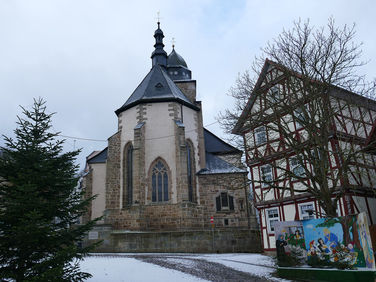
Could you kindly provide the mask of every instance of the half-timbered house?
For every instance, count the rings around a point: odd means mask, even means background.
[[[312,99],[308,97],[301,99],[303,88],[322,89],[317,81],[303,79],[300,74],[292,71],[277,63],[266,60],[257,82],[243,111],[232,133],[243,136],[246,150],[246,161],[249,168],[253,187],[254,204],[258,211],[264,250],[269,251],[275,250],[275,241],[273,223],[277,221],[301,220],[326,216],[321,204],[323,199],[314,194],[315,178],[326,166],[329,171],[324,171],[329,186],[330,200],[337,200],[336,213],[340,216],[362,212],[367,212],[368,224],[376,224],[376,158],[375,151],[376,129],[376,101],[332,85],[325,85],[325,92]],[[323,127],[328,130],[324,144],[319,144],[320,140],[314,140],[319,134],[322,141],[324,131]],[[333,115],[317,117],[321,108],[321,112],[330,111]],[[301,89],[292,91],[297,84]],[[294,149],[294,144],[301,144]],[[296,94],[296,99],[292,98]]]

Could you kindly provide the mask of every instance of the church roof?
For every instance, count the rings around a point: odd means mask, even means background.
[[[212,133],[208,130],[204,128],[204,134],[205,148],[207,152],[212,153],[218,154],[235,153],[241,153],[241,151],[227,143]]]
[[[241,169],[237,167],[222,159],[214,154],[207,152],[206,153],[206,167],[205,169],[201,169],[198,173],[200,175],[213,174],[234,173],[247,173],[247,169]]]
[[[176,101],[191,108],[195,110],[199,110],[199,108],[191,102],[175,84],[166,72],[164,68],[158,64],[155,64],[150,71],[143,80],[124,104],[124,105],[115,111],[117,115],[125,110],[130,108],[138,104],[142,103],[157,102]]]
[[[226,161],[220,158],[218,155],[231,154],[241,153],[243,152],[227,143],[212,133],[208,130],[204,128],[204,137],[206,156],[206,168],[199,171],[198,174],[202,175],[209,174],[234,173],[244,173],[248,172],[244,169],[241,169]]]
[[[90,155],[87,161],[88,164],[99,163],[105,163],[107,159],[107,153],[108,147],[102,150],[102,151],[90,158]],[[93,155],[92,153],[91,155]]]
[[[181,56],[173,49],[171,53],[168,56],[167,61],[167,65],[168,67],[175,66],[182,66],[186,68],[187,68],[187,65],[185,61],[182,56]]]

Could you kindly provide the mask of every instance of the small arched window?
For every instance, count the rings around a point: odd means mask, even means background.
[[[160,160],[158,160],[156,164],[154,166],[152,170],[152,202],[161,202],[168,201],[169,199],[168,178],[168,173],[167,166]]]
[[[123,182],[123,205],[132,205],[133,201],[133,148],[132,144],[127,144],[124,149],[123,168],[124,166],[123,175],[124,175]]]

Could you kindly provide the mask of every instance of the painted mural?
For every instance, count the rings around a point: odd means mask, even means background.
[[[294,264],[300,265],[304,263],[306,259],[306,252],[304,234],[303,229],[303,225],[301,221],[288,221],[284,222],[275,222],[274,229],[275,227],[276,242],[276,246],[278,262],[279,266],[288,266]]]
[[[370,234],[368,227],[366,214],[362,213],[361,214],[349,216],[332,218],[311,219],[301,221],[281,222],[275,223],[277,254],[279,265],[297,265],[302,264],[302,257],[304,256],[305,263],[314,267],[326,267],[349,268],[358,267],[375,268],[375,263]],[[299,249],[305,249],[301,252]]]

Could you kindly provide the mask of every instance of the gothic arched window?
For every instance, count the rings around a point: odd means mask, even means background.
[[[187,159],[186,158],[187,166],[188,194],[188,198],[190,202],[193,202],[195,197],[194,196],[194,154],[193,147],[190,141],[187,141],[186,143]]]
[[[161,202],[168,201],[169,199],[168,177],[168,173],[167,166],[160,160],[159,159],[152,169],[152,173],[151,177],[152,181],[152,202]]]
[[[124,186],[123,193],[123,206],[127,205],[131,205],[133,202],[133,147],[131,143],[130,143],[125,146],[124,150],[123,167],[123,188]]]

